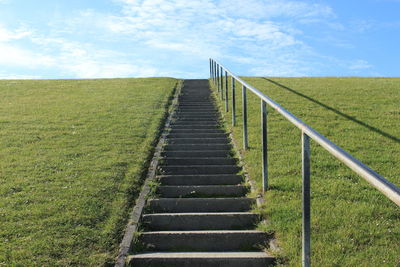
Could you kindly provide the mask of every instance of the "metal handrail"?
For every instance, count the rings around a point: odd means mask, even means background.
[[[244,149],[248,149],[247,118],[247,100],[246,91],[248,89],[261,99],[262,140],[263,192],[267,190],[268,186],[267,133],[267,105],[271,106],[294,125],[302,131],[302,152],[303,200],[303,251],[302,258],[303,266],[310,266],[310,144],[310,138],[320,145],[332,155],[343,163],[356,173],[362,177],[374,187],[399,206],[400,206],[400,189],[382,176],[352,156],[347,152],[335,144],[288,111],[269,97],[250,85],[234,74],[215,60],[210,58],[210,77],[225,103],[225,110],[228,111],[228,75],[230,75],[232,80],[232,123],[234,127],[236,123],[235,100],[235,80],[242,85],[243,111],[243,143]],[[224,83],[223,85],[224,71],[225,73],[225,99],[223,99],[224,93]]]

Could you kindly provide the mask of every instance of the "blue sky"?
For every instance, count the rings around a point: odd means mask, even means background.
[[[266,0],[99,0],[91,1],[69,0],[0,0],[0,79],[59,78],[138,77],[167,76],[183,78],[205,78],[208,74],[208,57],[214,57],[237,74],[264,76],[400,76],[400,0],[346,0],[324,1]]]

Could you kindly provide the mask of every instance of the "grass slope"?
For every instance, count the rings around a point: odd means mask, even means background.
[[[302,120],[397,185],[400,185],[400,105],[400,78],[264,78],[246,77],[246,81],[262,91]],[[311,166],[312,178],[311,188],[312,206],[312,262],[314,266],[400,266],[400,214],[397,206],[335,159],[318,145],[312,142]],[[266,194],[266,204],[262,211],[269,220],[268,225],[259,227],[266,231],[274,231],[283,250],[280,256],[284,266],[301,266],[301,132],[279,114],[269,107],[269,170],[271,190]],[[249,141],[250,149],[243,154],[250,176],[257,181],[259,189],[261,184],[261,157],[260,100],[248,91]],[[230,125],[231,113],[227,114],[228,128],[232,130],[238,143],[242,145],[241,87],[236,90],[238,126],[232,129]]]
[[[0,244],[0,266],[56,266],[83,265],[97,266],[113,259],[117,250],[127,216],[127,207],[138,193],[142,173],[149,156],[169,98],[177,81],[170,78],[154,78],[150,79],[50,80],[24,81],[12,80],[0,81]]]

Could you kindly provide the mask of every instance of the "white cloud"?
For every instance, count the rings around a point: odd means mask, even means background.
[[[57,50],[56,56],[57,66],[60,70],[78,78],[93,78],[132,77],[143,77],[156,76],[157,72],[156,69],[140,61],[141,65],[135,65],[131,63],[124,62],[125,54],[111,50],[99,49],[90,44],[86,44],[78,42],[69,41],[61,38],[35,38],[33,42],[49,47],[55,45]]]
[[[0,73],[0,80],[26,80],[39,79],[43,78],[41,76],[33,75],[19,75],[3,73]]]
[[[18,29],[14,31],[11,31],[5,28],[4,26],[0,25],[0,42],[8,42],[8,41],[21,39],[29,36],[32,35],[32,32],[28,30],[21,28]]]
[[[92,78],[133,77],[142,77],[157,76],[157,70],[144,62],[139,62],[140,66],[125,62],[122,60],[126,55],[123,53],[110,50],[98,49],[89,44],[85,44],[80,42],[71,41],[61,38],[44,37],[23,31],[11,31],[1,27],[0,58],[0,65],[5,66],[4,70],[11,67],[22,67],[28,69],[55,69],[67,76],[78,78]],[[41,76],[33,75],[24,75],[4,73],[0,73],[0,79],[25,79],[38,78]],[[11,43],[16,40],[25,38],[26,43],[31,43],[31,49],[23,48]],[[47,52],[46,55],[36,50],[42,50]],[[35,44],[40,49],[32,49]]]
[[[10,66],[19,66],[28,68],[47,67],[55,65],[55,60],[53,57],[39,53],[32,52],[31,50],[20,48],[14,45],[4,44],[0,43],[0,64]]]
[[[294,75],[299,73],[300,63],[309,54],[309,48],[298,37],[302,32],[294,26],[296,21],[307,19],[323,19],[336,17],[334,13],[330,7],[322,4],[309,4],[301,1],[279,0],[251,0],[247,1],[235,0],[223,0],[219,1],[203,0],[195,1],[173,0],[119,0],[123,8],[123,15],[103,17],[103,25],[107,30],[116,34],[122,34],[136,43],[144,43],[150,48],[173,51],[206,62],[208,57],[216,57],[221,60],[228,59],[237,62],[233,53],[240,53],[241,57],[253,58],[256,65],[265,65],[265,68],[249,68],[252,74],[258,74],[260,69],[269,69],[268,73],[273,72],[278,69],[293,69],[291,73],[289,70],[283,72]],[[278,61],[274,58],[281,58],[282,53],[290,55],[294,60],[285,57],[283,61]],[[277,22],[274,18],[289,19],[290,23]],[[264,64],[266,62],[276,62],[278,67]]]
[[[220,9],[225,9],[230,15],[243,18],[260,19],[269,19],[279,17],[301,18],[320,17],[333,17],[335,12],[328,6],[320,4],[311,4],[299,1],[275,0],[249,0],[245,1],[239,0],[221,0],[219,6]]]
[[[364,60],[355,60],[357,61],[350,62],[349,67],[349,69],[354,70],[359,70],[368,69],[372,67],[372,65],[366,61]]]
[[[69,72],[75,74],[76,77],[81,78],[97,78],[128,77],[151,77],[158,76],[156,68],[136,66],[136,65],[125,63],[109,63],[100,61],[90,60],[83,60],[85,61],[76,62],[76,65],[70,65],[68,64],[64,66]]]
[[[121,9],[119,13],[100,13],[94,10],[85,10],[75,13],[75,17],[67,17],[52,22],[46,32],[42,29],[35,31],[23,29],[10,30],[0,26],[0,65],[21,66],[28,68],[51,68],[68,77],[90,78],[103,77],[175,76],[184,77],[198,77],[206,65],[208,57],[219,59],[229,66],[236,64],[244,64],[248,75],[283,75],[288,76],[317,74],[321,68],[314,62],[325,59],[307,45],[300,24],[309,26],[320,24],[326,25],[331,29],[343,31],[343,25],[336,22],[334,12],[328,5],[292,0],[198,0],[194,1],[180,0],[113,0]],[[355,70],[370,67],[367,62],[355,61],[343,68]],[[329,59],[330,63],[320,63],[330,65],[335,59]],[[200,67],[192,67],[200,63],[205,65]],[[338,42],[338,46],[347,44]]]

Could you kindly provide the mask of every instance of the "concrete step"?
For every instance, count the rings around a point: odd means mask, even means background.
[[[179,99],[179,104],[192,104],[201,103],[205,103],[209,104],[213,102],[209,101],[211,100],[211,98],[210,94],[199,94],[190,96],[188,95],[183,94]]]
[[[194,125],[178,124],[180,125],[174,124],[172,124],[171,127],[173,129],[189,129],[193,130],[200,129],[220,129],[220,126],[218,124],[210,125],[204,124]]]
[[[225,137],[221,138],[168,138],[167,141],[168,144],[226,144],[230,143],[229,139]]]
[[[167,165],[169,166],[163,165],[162,165],[158,167],[158,173],[161,174],[166,175],[170,175],[177,174],[175,175],[186,174],[192,174],[190,175],[199,174],[237,174],[241,169],[239,166],[235,165],[185,165],[175,166]]]
[[[230,150],[214,150],[210,151],[202,150],[195,150],[193,151],[166,151],[161,153],[162,158],[163,157],[196,157],[227,157],[232,154]]]
[[[215,107],[211,102],[209,98],[205,97],[202,97],[202,99],[198,100],[187,98],[180,98],[179,101],[179,107],[193,107],[200,106]]]
[[[199,117],[209,117],[211,116],[220,117],[220,115],[217,111],[209,112],[190,111],[181,111],[177,110],[174,115],[175,116],[182,116]]]
[[[130,256],[128,259],[128,266],[143,267],[158,267],[162,266],[167,267],[263,267],[274,266],[275,258],[263,252],[244,252],[236,251],[234,252],[162,252],[144,253]]]
[[[211,116],[205,117],[207,116],[202,116],[184,115],[178,115],[173,117],[174,120],[186,121],[189,120],[189,121],[194,120],[211,120],[220,121],[220,117],[216,116]]]
[[[212,123],[216,124],[220,124],[220,120],[219,120],[215,118],[206,119],[188,118],[180,119],[182,118],[175,118],[174,121],[174,123],[189,124],[208,124]]]
[[[163,198],[193,197],[238,197],[245,196],[248,191],[248,187],[241,185],[179,185],[177,186],[159,186],[157,189],[157,193]]]
[[[195,117],[193,116],[189,116],[185,115],[187,116],[175,116],[172,118],[173,120],[186,121],[220,121],[220,118],[216,116],[211,116],[207,117],[203,116],[199,117],[200,116]]]
[[[203,93],[205,92],[199,93],[197,93],[193,91],[182,91],[180,96],[179,99],[179,100],[191,102],[203,102],[208,101],[206,102],[210,103],[212,98],[210,93],[209,92]],[[179,103],[181,103],[180,101]]]
[[[164,176],[158,176],[161,185],[237,185],[242,183],[243,177],[239,175],[168,175]]]
[[[218,114],[218,110],[216,109],[197,108],[196,108],[177,108],[176,110],[177,114],[181,115],[181,114],[185,113],[185,115],[191,115],[195,113],[199,115],[204,115],[206,114],[211,115]]]
[[[182,93],[179,99],[186,100],[186,101],[194,103],[199,102],[205,102],[210,103],[211,98],[211,94],[208,92],[201,92],[197,93],[191,92],[186,92],[182,91]],[[201,96],[201,100],[200,98]]]
[[[179,111],[199,111],[204,112],[215,111],[216,113],[217,109],[213,106],[178,106],[176,110]]]
[[[204,157],[182,158],[178,158],[169,157],[162,159],[162,165],[233,165],[237,163],[237,159],[233,158],[214,157],[210,158]]]
[[[222,212],[220,213],[169,213],[147,214],[143,215],[142,220],[142,225],[146,231],[163,231],[194,230],[242,230],[252,228],[259,222],[260,216],[257,214],[249,212]]]
[[[193,108],[191,107],[196,108],[200,107],[211,108],[215,108],[215,106],[208,101],[207,103],[206,101],[200,102],[194,102],[180,101],[179,106],[181,108],[188,108],[186,107]]]
[[[203,121],[182,121],[178,120],[171,123],[171,127],[178,125],[182,126],[182,125],[186,126],[184,125],[220,125],[218,124],[220,123],[215,120],[207,121],[201,120]]]
[[[167,138],[185,138],[183,139],[190,138],[227,138],[229,135],[225,133],[171,133],[167,135]]]
[[[210,100],[210,95],[198,95],[196,96],[189,97],[187,96],[183,96],[178,99],[179,101],[179,106],[195,105],[208,105],[212,106],[212,102]]]
[[[175,129],[170,129],[169,133],[171,134],[178,133],[223,133],[225,132],[221,129],[187,129],[179,129],[173,128]]]
[[[149,200],[149,207],[151,212],[160,213],[168,213],[185,212],[183,213],[192,212],[239,212],[246,211],[250,210],[255,203],[255,199],[251,198],[162,198],[156,199]]]
[[[194,102],[199,102],[206,101],[209,103],[210,103],[212,98],[211,96],[211,92],[197,92],[197,93],[193,91],[182,91],[182,93],[179,99],[185,100],[186,101],[196,103]]]
[[[179,249],[179,251],[246,251],[259,250],[261,246],[266,246],[271,236],[263,232],[255,230],[215,230],[213,231],[169,231],[147,232],[141,233],[138,239],[141,244],[145,247],[145,251],[170,251]]]
[[[190,151],[203,150],[207,151],[222,150],[230,150],[232,145],[228,144],[168,144],[164,146],[164,151]]]

